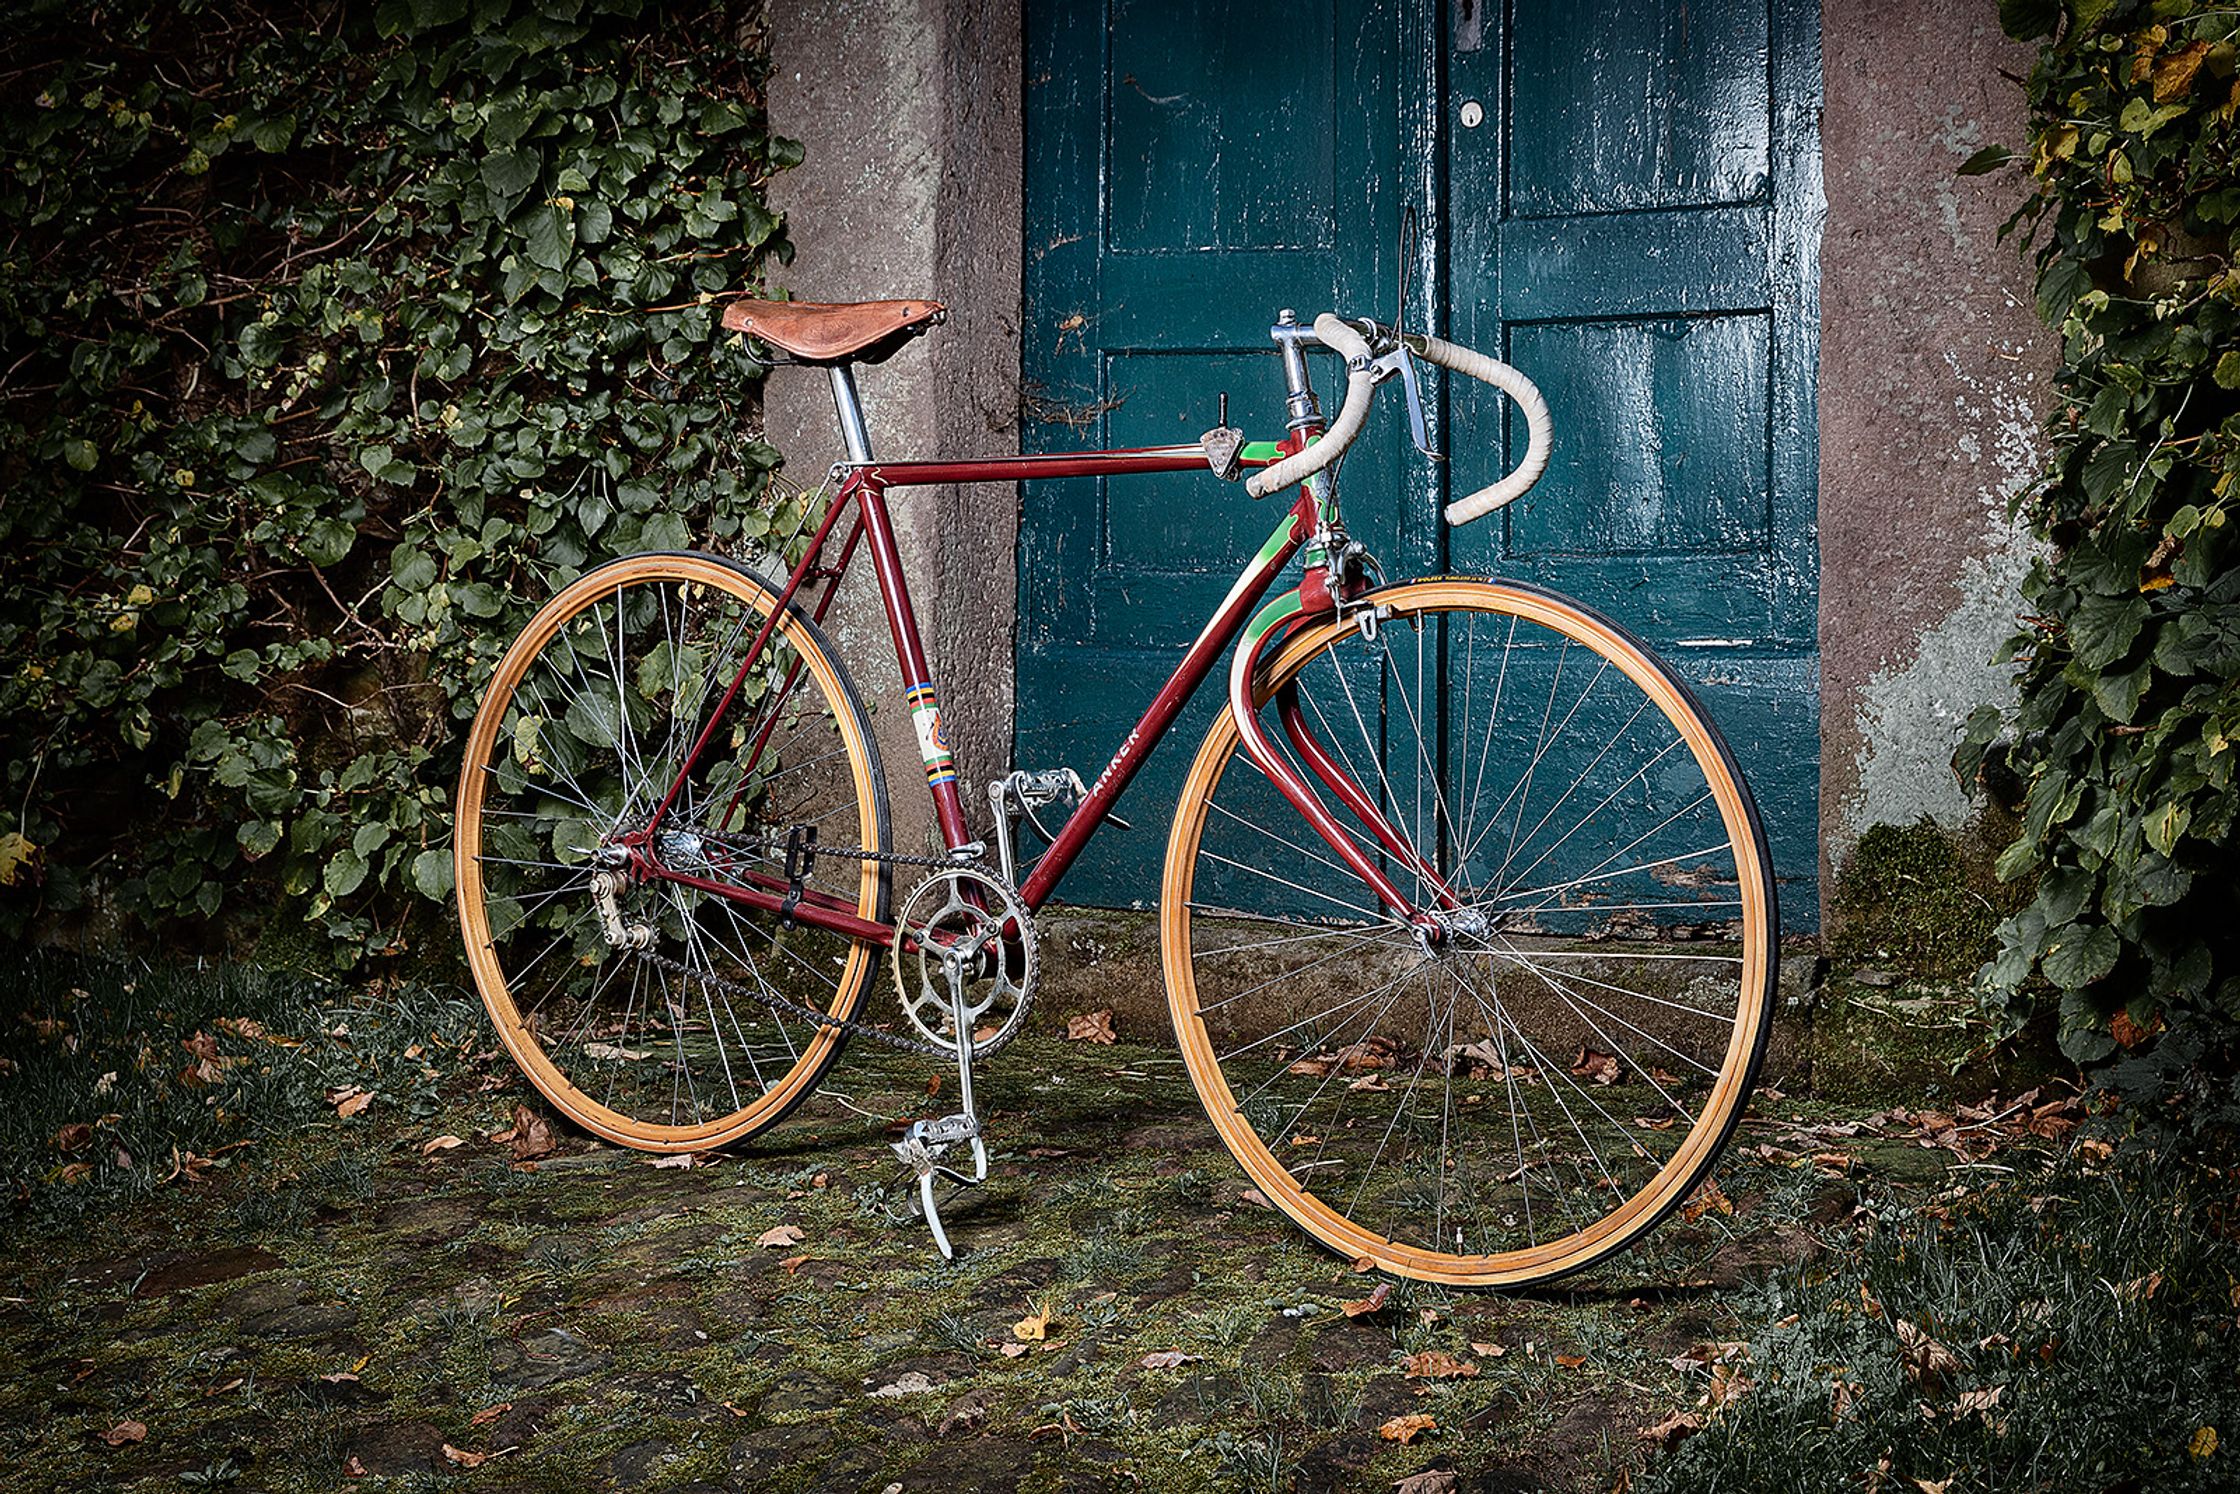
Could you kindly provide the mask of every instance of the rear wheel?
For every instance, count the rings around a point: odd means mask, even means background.
[[[1635,1241],[1703,1181],[1741,1112],[1765,1046],[1776,970],[1777,918],[1769,858],[1749,792],[1718,734],[1682,682],[1616,625],[1550,592],[1480,581],[1437,578],[1380,591],[1381,627],[1310,623],[1272,652],[1260,697],[1272,737],[1310,785],[1319,781],[1280,721],[1287,716],[1375,801],[1377,811],[1429,864],[1408,866],[1329,794],[1326,805],[1419,907],[1442,908],[1442,937],[1428,940],[1389,914],[1252,765],[1226,712],[1216,721],[1188,773],[1170,838],[1161,911],[1164,974],[1188,1069],[1223,1139],[1268,1198],[1329,1247],[1405,1276],[1464,1285],[1518,1285],[1571,1273]]]
[[[811,1091],[838,1053],[842,1034],[756,996],[845,1018],[855,1015],[874,975],[881,949],[724,897],[724,887],[784,890],[786,844],[814,827],[823,846],[884,850],[888,825],[883,778],[866,716],[828,642],[805,614],[788,607],[655,832],[652,859],[692,882],[621,873],[628,838],[645,830],[776,605],[775,586],[713,555],[630,556],[585,575],[542,608],[502,658],[470,732],[457,804],[456,899],[474,978],[504,1045],[541,1092],[577,1124],[622,1144],[658,1151],[696,1150],[738,1140],[775,1122]],[[888,887],[881,862],[828,853],[817,858],[802,895],[871,920],[883,918]],[[608,938],[609,913],[630,936],[619,947]]]

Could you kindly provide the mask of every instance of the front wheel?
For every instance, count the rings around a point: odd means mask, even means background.
[[[1776,974],[1778,921],[1769,855],[1751,796],[1724,743],[1685,685],[1637,641],[1581,605],[1533,587],[1441,577],[1375,592],[1379,627],[1329,620],[1305,625],[1274,649],[1257,688],[1272,739],[1310,785],[1317,759],[1349,775],[1421,861],[1411,865],[1330,793],[1325,804],[1418,907],[1438,910],[1440,935],[1428,939],[1388,912],[1252,764],[1226,711],[1213,725],[1187,776],[1170,837],[1161,906],[1163,962],[1173,1017],[1191,1077],[1226,1144],[1268,1199],[1331,1249],[1403,1276],[1472,1287],[1540,1283],[1583,1268],[1635,1242],[1702,1182],[1741,1113],[1765,1047]]]

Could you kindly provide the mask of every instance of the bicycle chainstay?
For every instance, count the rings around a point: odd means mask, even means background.
[[[638,958],[685,980],[697,981],[728,996],[744,997],[769,1009],[822,1028],[829,1028],[924,1056],[955,1060],[956,1049],[887,1030],[853,1018],[842,1018],[793,1001],[777,992],[751,987],[709,971],[699,970],[649,949],[636,952]],[[998,874],[979,864],[979,854],[966,858],[872,851],[863,848],[817,845],[814,854],[941,870],[970,866],[991,876]],[[719,832],[697,831],[704,839],[727,848],[769,857],[767,843],[751,842]],[[974,1057],[988,1058],[1010,1042],[1008,1038]],[[1031,1005],[1033,988],[1027,988],[1023,1007]],[[1024,1010],[1020,1022],[1012,1024],[1012,1038],[1023,1026]]]

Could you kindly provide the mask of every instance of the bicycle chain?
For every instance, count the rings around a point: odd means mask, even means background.
[[[887,1030],[850,1018],[842,1018],[793,1001],[777,993],[744,985],[708,971],[699,970],[667,956],[649,950],[638,952],[638,958],[685,979],[697,981],[724,994],[745,997],[775,1011],[819,1027],[828,1027],[850,1035],[860,1036],[913,1053],[955,1061],[956,1050]]]
[[[651,950],[640,950],[637,957],[683,979],[696,980],[725,994],[745,997],[772,1010],[822,1028],[829,1028],[925,1056],[955,1060],[956,1049],[887,1030],[853,1018],[843,1018],[793,1001],[773,991],[747,986],[709,971],[699,970]],[[866,850],[862,848],[818,845],[815,854],[942,870],[976,865],[981,858],[978,852],[968,859]],[[719,832],[697,831],[703,838],[736,851],[744,851],[771,859],[768,847],[761,843],[747,843]],[[990,1056],[1004,1044],[974,1054],[976,1060]]]

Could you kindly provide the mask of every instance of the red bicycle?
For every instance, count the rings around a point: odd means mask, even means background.
[[[738,301],[724,324],[829,375],[847,455],[806,551],[782,579],[717,554],[637,554],[586,573],[547,603],[505,653],[470,732],[457,804],[457,905],[476,982],[507,1049],[551,1102],[582,1127],[634,1148],[678,1152],[730,1144],[774,1124],[813,1090],[852,1034],[899,1043],[959,1064],[963,1110],[917,1123],[899,1145],[945,1255],[933,1184],[959,1145],[987,1170],[971,1069],[1021,1030],[1041,966],[1034,919],[1183,707],[1227,655],[1227,704],[1195,752],[1172,822],[1159,905],[1164,970],[1177,1041],[1212,1122],[1255,1186],[1322,1243],[1401,1275],[1470,1286],[1538,1282],[1580,1269],[1634,1242],[1698,1187],[1738,1119],[1766,1044],[1779,941],[1770,859],[1749,790],[1720,736],[1680,678],[1611,620],[1539,587],[1444,575],[1387,585],[1342,522],[1335,478],[1382,382],[1400,378],[1422,437],[1416,358],[1501,388],[1525,415],[1531,441],[1518,469],[1445,511],[1460,524],[1517,498],[1547,465],[1551,423],[1538,391],[1514,368],[1448,342],[1330,315],[1272,326],[1289,420],[1281,440],[1253,442],[1223,422],[1194,445],[943,462],[875,458],[851,373],[940,322],[942,307],[923,301],[831,305]],[[993,857],[971,830],[889,515],[889,493],[913,486],[1194,471],[1294,500],[1104,769],[1088,784],[1066,767],[1013,773],[987,787]],[[862,697],[821,626],[852,561],[869,551],[945,854],[905,855],[890,840],[887,783]],[[1317,348],[1344,361],[1344,404],[1326,429],[1307,369]],[[860,1020],[885,955],[908,1029]],[[1296,556],[1298,584],[1266,598]],[[896,906],[900,870],[920,878]]]

